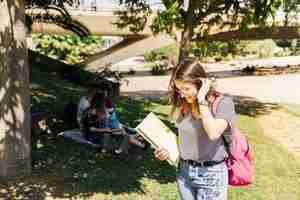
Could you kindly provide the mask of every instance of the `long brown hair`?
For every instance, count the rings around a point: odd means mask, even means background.
[[[170,116],[174,116],[174,114],[177,108],[181,108],[180,109],[181,114],[185,114],[189,108],[190,107],[191,107],[192,113],[195,118],[200,118],[200,114],[198,104],[195,104],[189,105],[189,103],[183,98],[181,96],[178,92],[178,90],[175,85],[175,80],[180,80],[186,82],[192,83],[192,84],[196,85],[198,91],[201,88],[202,84],[202,79],[207,78],[207,74],[206,74],[204,69],[197,59],[185,59],[177,65],[173,71],[170,81],[169,86],[169,101],[172,107],[171,109]],[[218,94],[217,93],[213,87],[211,87],[206,97],[207,101],[209,96],[215,96]]]

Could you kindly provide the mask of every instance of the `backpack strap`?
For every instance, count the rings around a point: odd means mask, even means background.
[[[222,99],[223,99],[224,95],[220,94],[219,92],[214,99],[211,105],[211,110],[213,115],[215,115],[217,112],[218,107]]]

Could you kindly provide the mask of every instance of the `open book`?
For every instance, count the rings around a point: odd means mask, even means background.
[[[148,114],[146,118],[135,128],[140,135],[151,144],[154,148],[159,148],[157,147],[163,148],[169,152],[169,158],[167,161],[172,165],[176,166],[178,162],[179,154],[177,139],[176,135],[153,113],[151,112],[152,113]]]

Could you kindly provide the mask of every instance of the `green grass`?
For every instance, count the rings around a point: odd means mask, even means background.
[[[282,106],[286,111],[287,112],[290,114],[291,114],[297,117],[300,117],[300,104],[284,103],[286,104],[282,104]]]
[[[258,199],[266,200],[292,199],[296,200],[300,199],[300,192],[297,187],[300,183],[300,163],[290,154],[280,145],[270,138],[266,137],[255,118],[246,116],[240,116],[239,118],[240,126],[247,135],[254,151],[255,165],[255,173],[256,179],[254,184],[247,188],[243,189],[231,189],[230,194],[230,199]]]
[[[47,108],[52,114],[52,120],[51,132],[39,134],[39,144],[37,150],[33,152],[35,163],[31,176],[8,182],[0,182],[0,196],[9,199],[46,199],[47,195],[55,199],[93,199],[134,200],[140,199],[149,200],[174,200],[179,199],[176,183],[176,169],[170,166],[165,162],[154,160],[152,148],[142,152],[134,148],[129,156],[115,156],[99,154],[95,149],[65,139],[56,134],[68,126],[63,123],[62,110],[65,104],[71,97],[77,100],[79,95],[86,89],[56,78],[55,75],[44,74],[35,69],[32,78],[32,98],[35,98],[34,107]],[[256,179],[253,185],[243,188],[230,188],[229,199],[234,200],[279,200],[283,199],[294,200],[300,200],[300,163],[280,145],[265,136],[253,113],[260,113],[251,111],[252,115],[248,115],[249,111],[247,106],[239,106],[239,125],[249,138],[254,154]],[[143,99],[133,99],[121,96],[117,103],[117,109],[123,122],[134,127],[151,111],[157,114],[169,127],[174,128],[174,124],[167,119],[169,108],[164,102],[153,102]],[[138,154],[142,155],[143,159],[136,159]],[[263,107],[260,103],[258,108],[260,111]]]

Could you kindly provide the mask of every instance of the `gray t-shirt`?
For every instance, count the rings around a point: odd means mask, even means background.
[[[218,138],[219,139],[213,141],[209,139],[203,127],[201,119],[194,119],[190,113],[188,113],[178,122],[179,142],[179,149],[181,158],[187,160],[187,159],[197,161],[209,161],[213,160],[215,161],[219,161],[227,157],[227,153],[224,146],[222,137]],[[236,117],[235,109],[234,108],[234,104],[231,98],[225,95],[221,100],[217,109],[215,116],[215,118],[220,118],[225,120],[230,123],[234,121]],[[230,134],[230,127],[228,126],[223,134]]]

